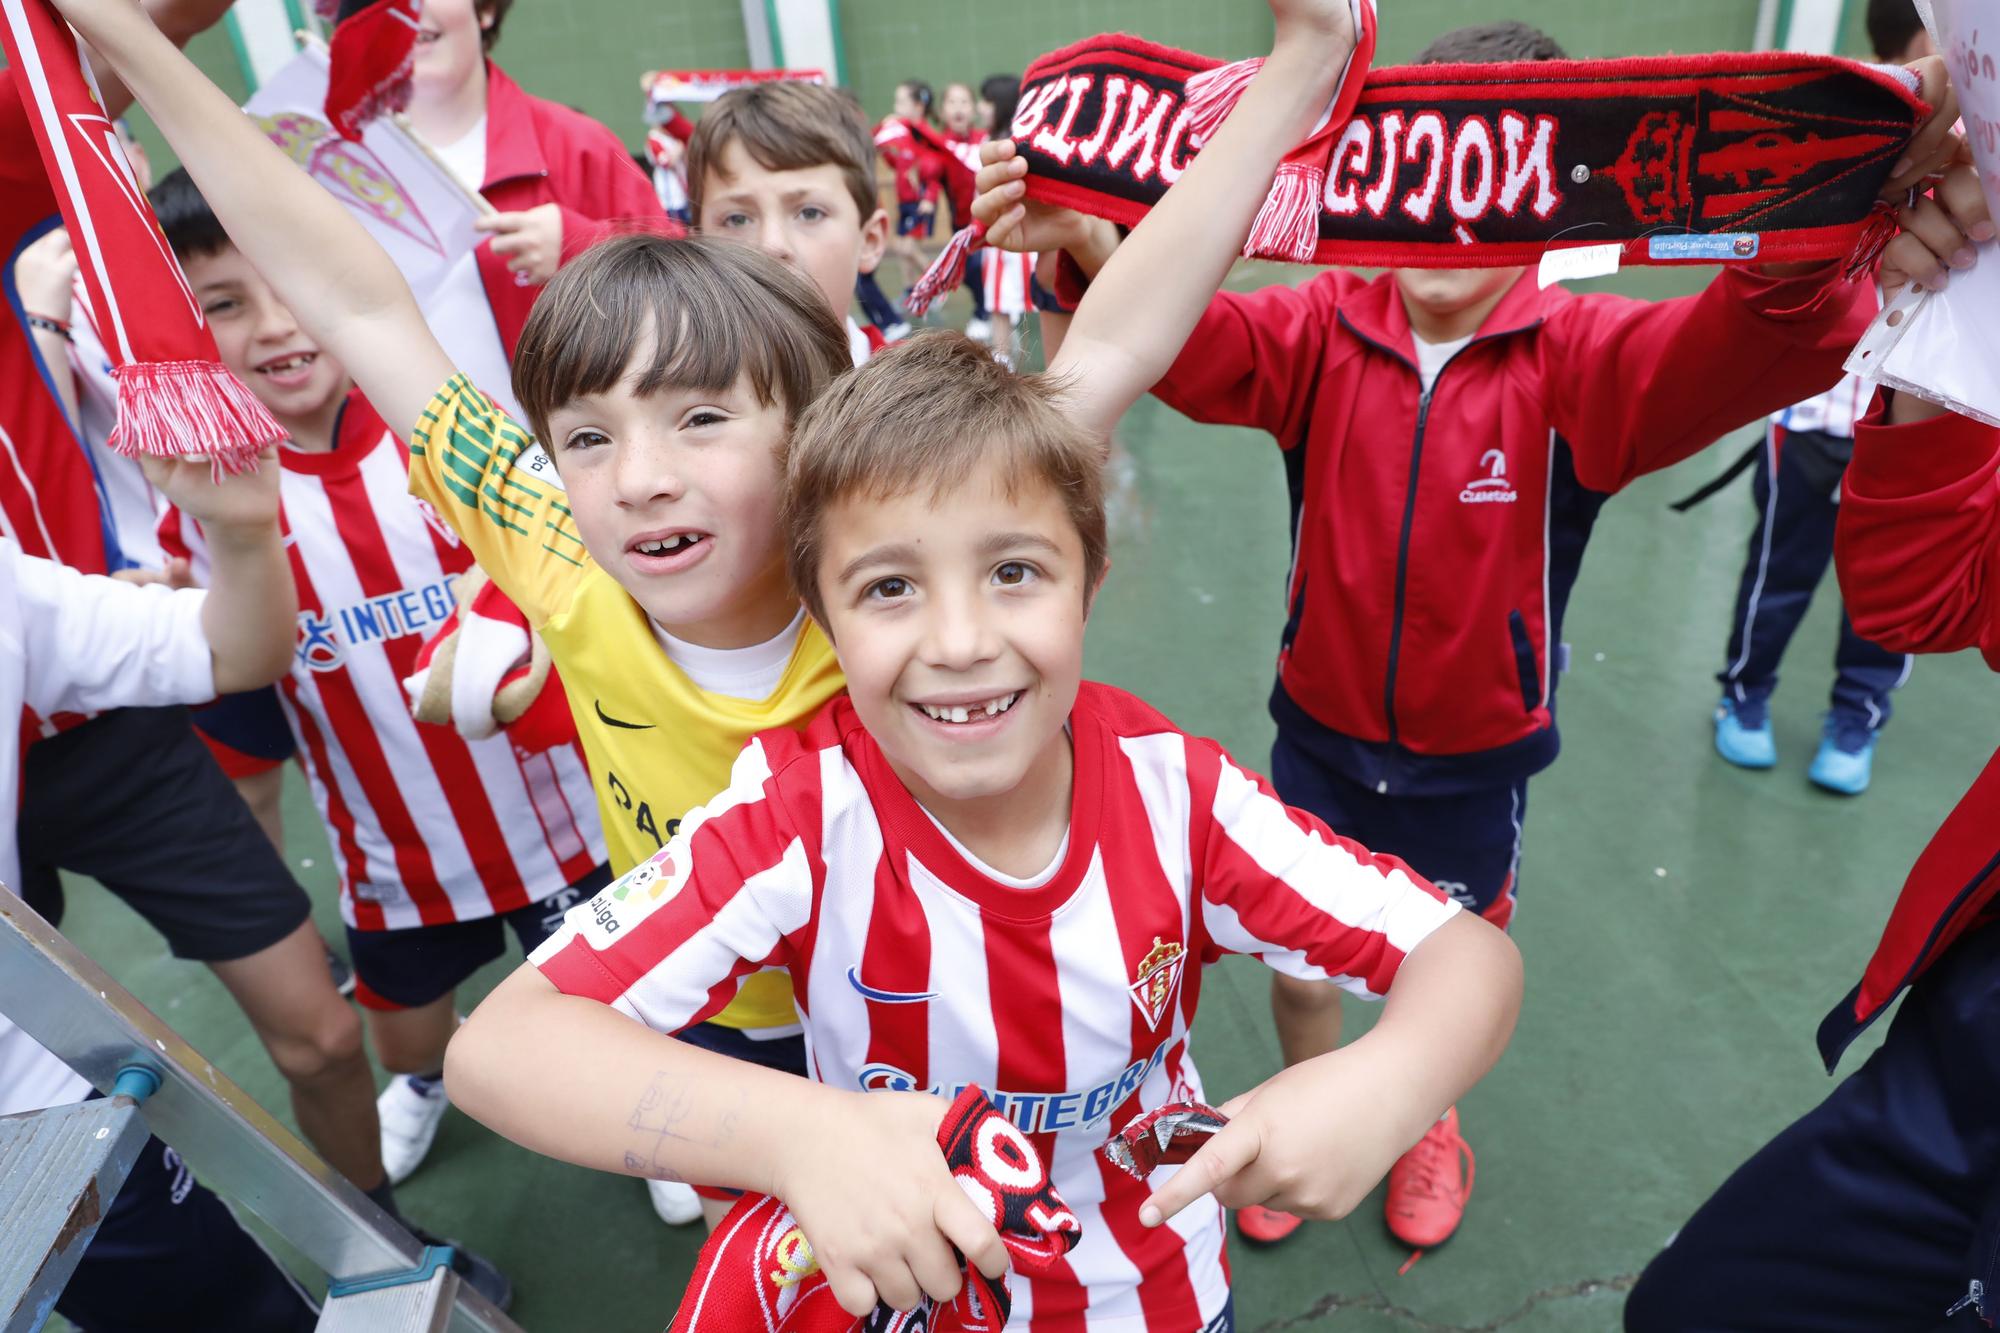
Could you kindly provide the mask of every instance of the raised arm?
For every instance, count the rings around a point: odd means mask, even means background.
[[[148,480],[178,511],[200,522],[207,547],[207,596],[201,623],[209,644],[215,693],[225,694],[265,687],[285,675],[291,664],[296,638],[297,597],[288,554],[282,539],[279,511],[280,466],[274,449],[265,450],[254,472],[213,480],[207,460],[141,459]]]
[[[138,99],[177,153],[233,240],[321,346],[339,358],[384,418],[406,430],[454,370],[393,263],[346,209],[284,156],[129,0],[55,0],[56,5]]]
[[[1283,155],[1305,138],[1327,105],[1355,44],[1349,0],[1273,0],[1278,27],[1271,55],[1222,126],[1182,176],[1105,264],[1076,312],[1049,372],[1069,378],[1071,411],[1090,429],[1107,437],[1124,411],[1167,372],[1240,251]]]
[[[1750,421],[1826,390],[1840,378],[1844,359],[1875,313],[1873,291],[1867,283],[1848,282],[1831,261],[1794,276],[1775,276],[1744,268],[1727,268],[1697,295],[1654,302],[1604,296],[1582,297],[1559,304],[1542,327],[1539,380],[1549,421],[1573,450],[1578,480],[1595,491],[1614,492],[1637,477],[1682,460]]]

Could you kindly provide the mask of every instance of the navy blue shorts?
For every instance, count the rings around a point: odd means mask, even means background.
[[[898,202],[897,232],[898,236],[915,236],[930,237],[934,227],[934,214],[924,214],[918,202]]]
[[[258,1333],[309,1333],[317,1324],[316,1312],[290,1277],[236,1221],[220,1199],[195,1179],[173,1150],[156,1138],[147,1142],[55,1308],[82,1333],[215,1333],[219,1330],[243,1330]]]
[[[1959,941],[1909,990],[1882,1047],[1827,1097],[1738,1168],[1645,1271],[1626,1303],[1625,1328],[1631,1333],[1858,1333],[1975,1329],[1982,1325],[1970,1306],[1947,1321],[1946,1312],[1980,1285],[1988,1318],[2000,1315],[2000,1096],[2000,924],[1988,924]]]
[[[211,703],[193,711],[194,724],[205,735],[244,755],[267,762],[281,762],[292,757],[296,749],[296,741],[274,686],[258,690],[220,696]]]
[[[677,1039],[702,1049],[800,1077],[809,1077],[803,1035],[796,1035],[760,1040],[750,1037],[738,1029],[711,1022],[694,1025],[677,1034]]]
[[[385,1011],[423,1007],[449,994],[480,968],[505,953],[505,932],[511,928],[526,955],[560,929],[565,912],[612,882],[608,864],[601,864],[566,888],[541,901],[506,913],[463,922],[366,932],[349,926],[346,932],[356,983],[355,999],[365,1007]]]
[[[1360,843],[1372,852],[1395,855],[1456,900],[1504,930],[1509,927],[1514,912],[1526,801],[1526,779],[1475,791],[1438,795],[1382,795],[1325,764],[1280,731],[1273,747],[1270,777],[1280,798],[1323,819],[1335,833]]]

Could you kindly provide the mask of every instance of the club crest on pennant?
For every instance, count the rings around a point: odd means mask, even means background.
[[[1185,948],[1179,941],[1167,942],[1156,935],[1151,949],[1140,962],[1136,970],[1136,980],[1127,988],[1135,1005],[1148,1024],[1149,1030],[1157,1030],[1177,992],[1185,961]]]

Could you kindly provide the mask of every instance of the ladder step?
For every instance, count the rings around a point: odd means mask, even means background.
[[[7,1239],[0,1247],[0,1331],[41,1329],[149,1138],[149,1132],[135,1105],[127,1099],[112,1097],[0,1118],[0,1235]]]
[[[444,1333],[450,1322],[460,1279],[447,1267],[438,1267],[428,1278],[333,1296],[326,1301],[316,1327],[317,1333]]]

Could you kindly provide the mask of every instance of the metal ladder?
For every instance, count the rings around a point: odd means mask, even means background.
[[[0,886],[0,1012],[106,1094],[102,1099],[0,1119],[0,1333],[26,1333],[41,1328],[150,1134],[170,1144],[205,1185],[261,1219],[329,1277],[329,1292],[317,1328],[331,1333],[522,1333],[518,1326],[451,1272],[449,1249],[427,1248],[347,1181],[9,890]]]

